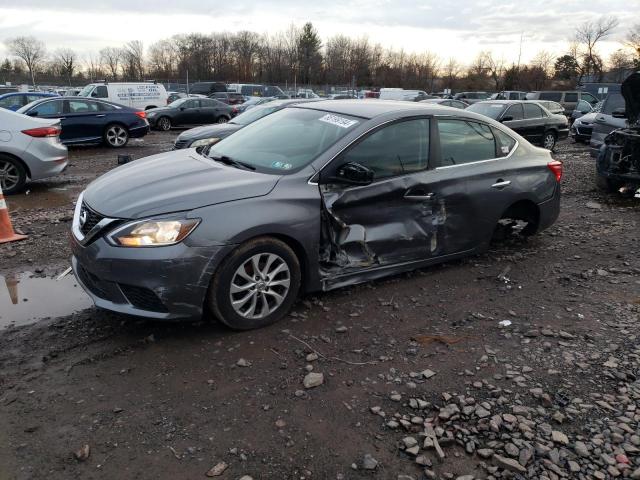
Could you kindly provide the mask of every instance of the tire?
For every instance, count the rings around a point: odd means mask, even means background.
[[[3,194],[10,195],[21,191],[27,181],[27,171],[22,162],[12,157],[6,155],[0,154],[0,184]]]
[[[109,147],[114,148],[121,148],[127,145],[129,138],[129,133],[126,127],[120,124],[109,124],[105,129],[104,136],[103,134],[104,141]]]
[[[220,124],[227,123],[229,120],[230,119],[224,116],[220,116],[216,121],[217,124]]]
[[[557,134],[551,130],[549,130],[544,133],[542,141],[542,147],[550,151],[553,151],[555,147],[557,139]]]
[[[238,330],[246,330],[263,327],[279,320],[289,312],[297,298],[301,282],[301,272],[299,260],[291,248],[282,241],[268,237],[262,237],[247,242],[236,249],[222,262],[211,283],[208,294],[207,301],[215,317],[228,327]],[[254,262],[261,273],[255,274]]]
[[[157,129],[163,131],[168,131],[170,130],[172,126],[171,121],[169,117],[164,116],[162,117],[161,117],[157,120],[156,125]]]

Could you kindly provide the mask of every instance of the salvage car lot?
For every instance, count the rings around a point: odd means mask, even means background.
[[[639,392],[635,378],[640,362],[636,335],[640,312],[638,201],[595,191],[595,166],[585,145],[559,142],[554,157],[565,162],[561,216],[554,226],[528,241],[514,240],[498,243],[486,254],[373,283],[303,298],[282,323],[257,331],[238,334],[210,324],[157,324],[88,309],[33,325],[0,332],[0,442],[0,478],[203,478],[214,466],[227,467],[221,478],[285,479],[290,478],[396,478],[402,474],[418,478],[424,470],[409,451],[414,437],[435,474],[488,476],[480,464],[515,470],[526,478],[540,478],[542,471],[567,474],[577,466],[586,477],[600,471],[604,479],[637,467]],[[72,148],[69,152],[70,166],[61,176],[31,184],[28,192],[8,199],[15,227],[31,236],[25,241],[0,247],[4,272],[28,269],[52,276],[68,268],[68,237],[74,200],[90,181],[117,165],[114,151],[94,148]],[[137,158],[171,149],[176,133],[153,133],[119,151]],[[435,448],[424,448],[425,429],[412,418],[433,419],[434,432],[446,458],[440,460]],[[306,389],[302,381],[310,371],[323,374],[321,385]],[[524,472],[512,463],[514,458],[526,465]]]

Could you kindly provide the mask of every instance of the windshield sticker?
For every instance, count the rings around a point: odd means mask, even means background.
[[[343,128],[349,128],[354,125],[358,123],[358,121],[352,120],[335,115],[331,114],[327,114],[322,117],[318,120]]]
[[[492,104],[491,107],[494,108],[503,108],[503,105],[499,104]]]
[[[291,169],[292,168],[292,164],[278,161],[276,161],[271,164],[272,168],[287,170]]]
[[[508,146],[503,146],[502,145],[501,150],[503,154],[508,154],[510,149],[509,148]]]

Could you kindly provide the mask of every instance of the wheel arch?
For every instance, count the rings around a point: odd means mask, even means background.
[[[505,209],[498,220],[508,218],[526,221],[528,224],[526,228],[526,234],[533,234],[537,232],[540,222],[540,207],[536,202],[528,198],[523,199],[520,199],[514,202]]]
[[[0,151],[0,156],[6,156],[15,160],[19,162],[25,169],[28,178],[30,179],[32,178],[32,174],[30,168],[26,162],[19,157],[13,154],[4,151]]]

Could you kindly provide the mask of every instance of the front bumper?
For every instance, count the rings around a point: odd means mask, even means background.
[[[193,247],[182,243],[172,246],[148,248],[125,248],[112,246],[102,237],[83,247],[71,233],[72,265],[76,278],[98,307],[121,313],[157,319],[199,319],[203,316],[205,299],[211,279],[216,267],[231,247],[214,246],[210,247]]]

